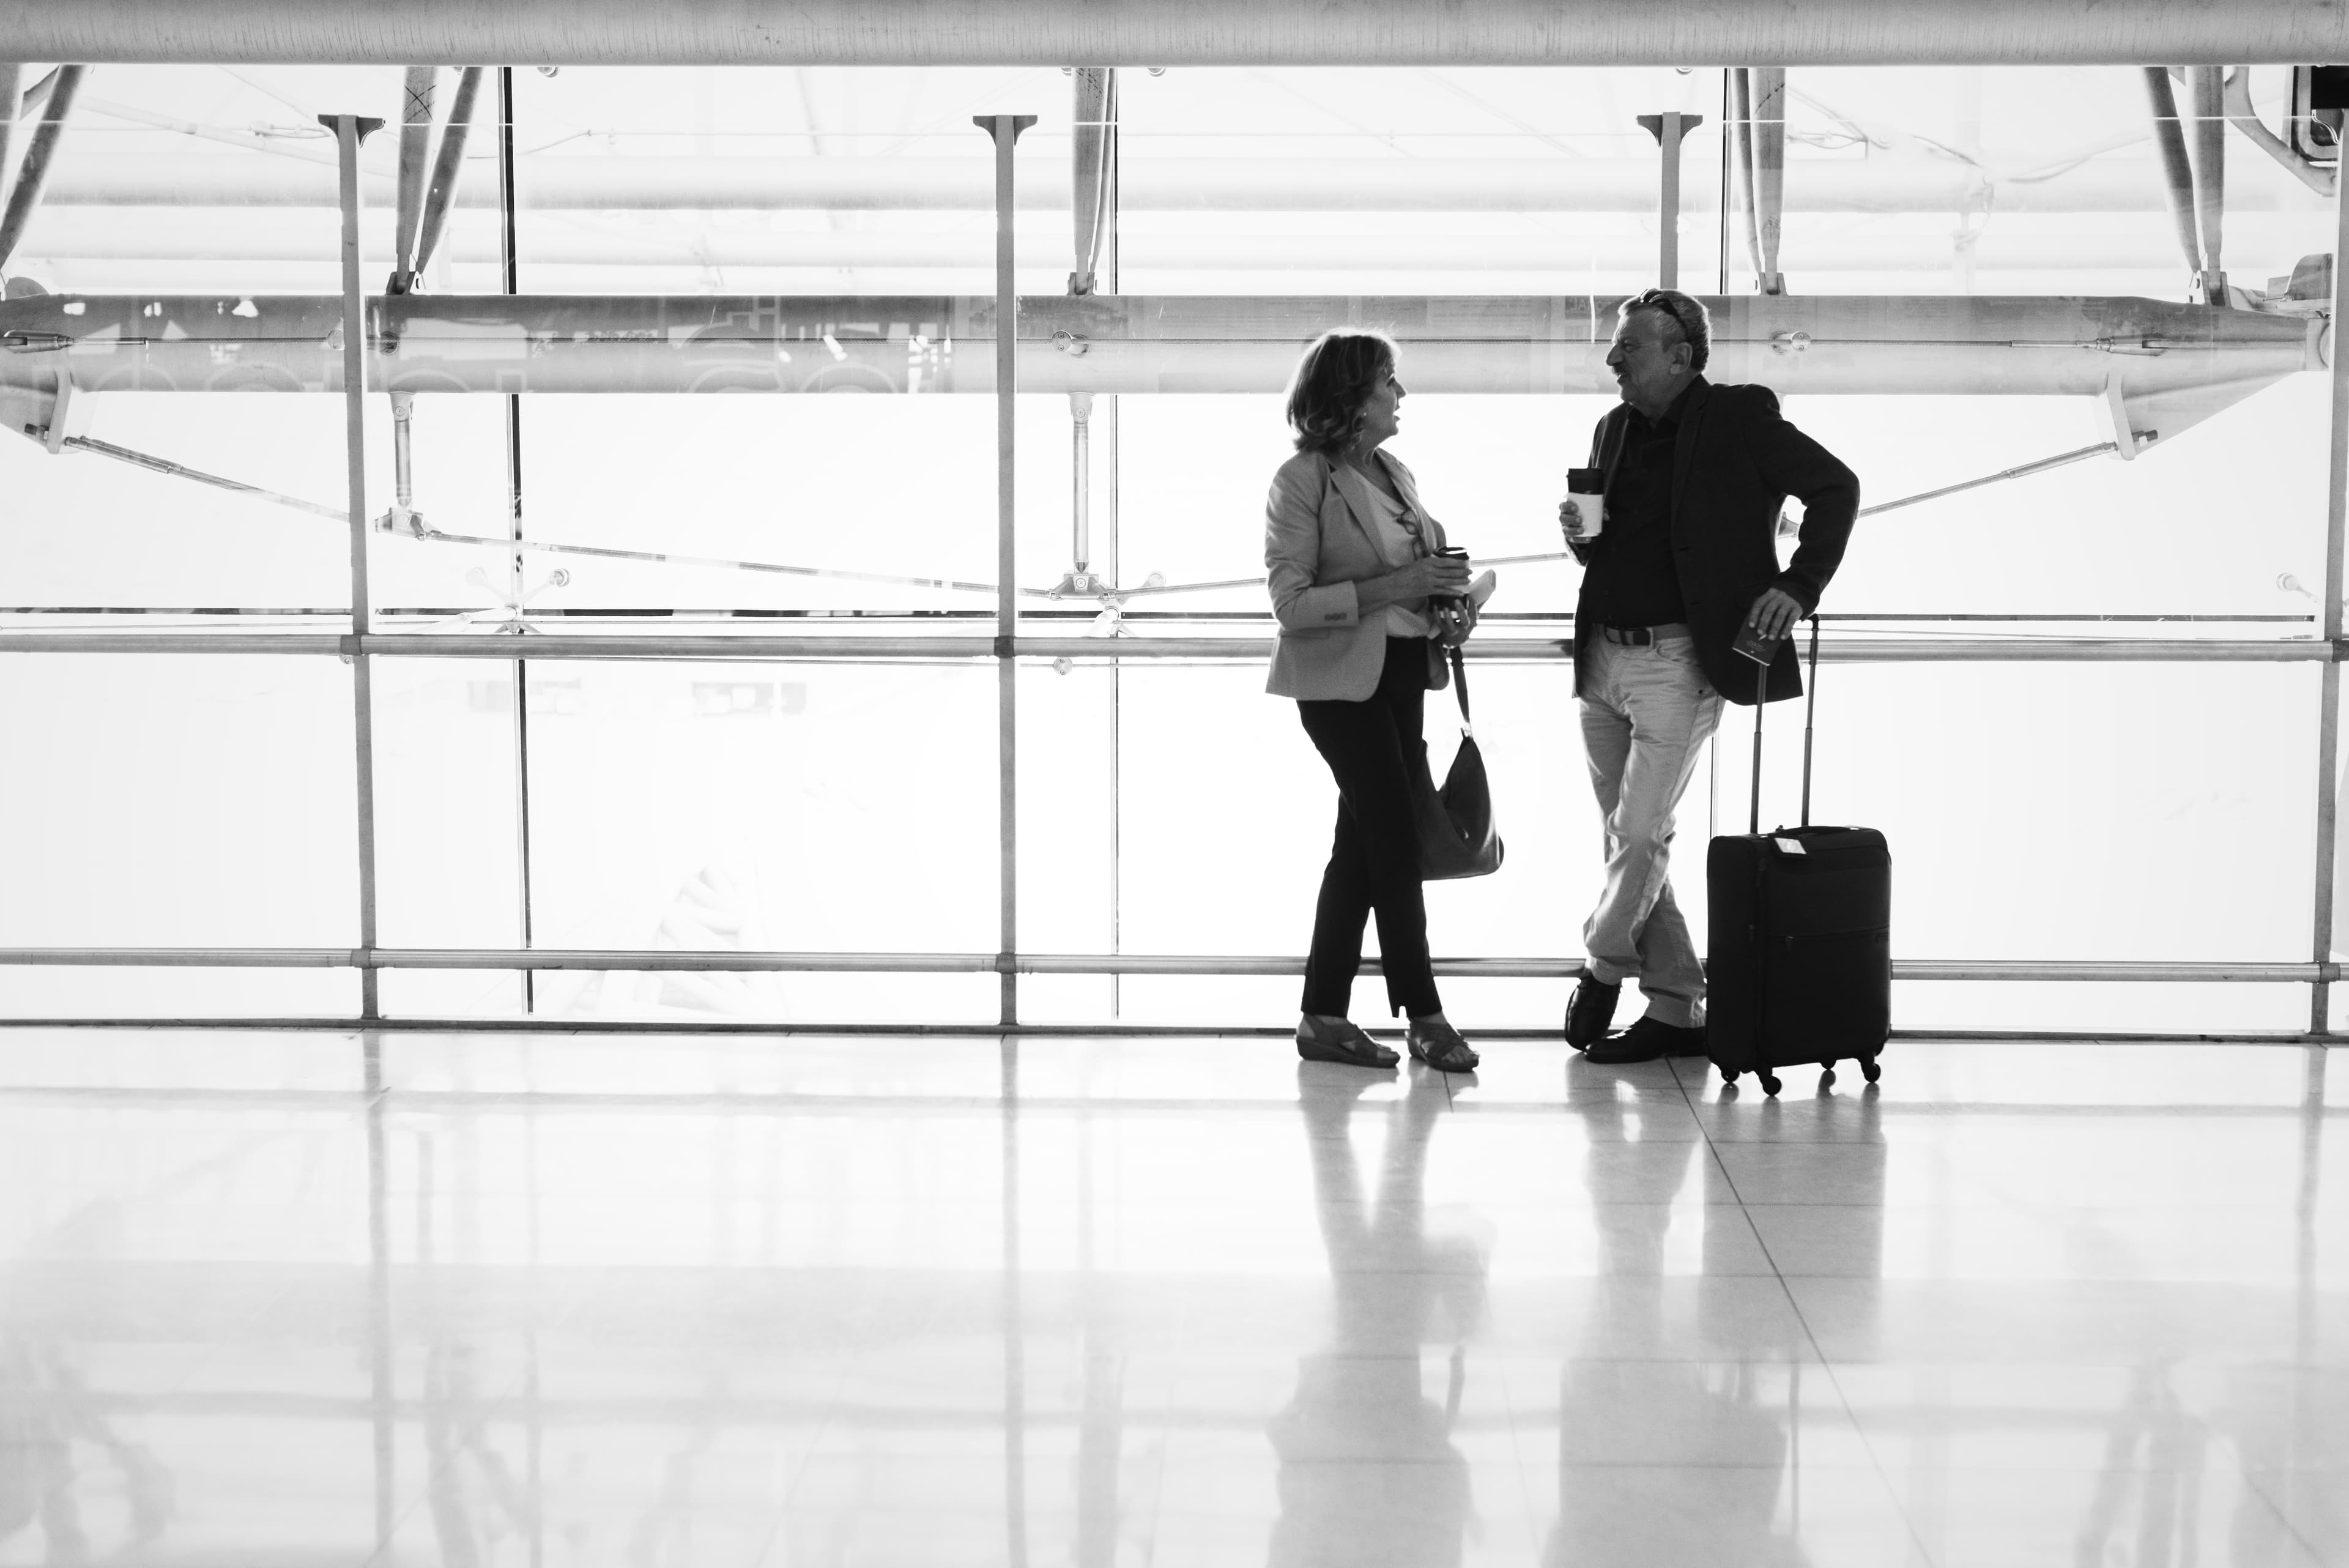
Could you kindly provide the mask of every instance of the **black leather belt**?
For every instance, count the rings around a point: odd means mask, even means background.
[[[1652,627],[1621,628],[1602,626],[1598,630],[1606,640],[1625,646],[1646,647],[1657,641],[1675,638],[1685,638],[1692,635],[1687,623],[1670,623]]]

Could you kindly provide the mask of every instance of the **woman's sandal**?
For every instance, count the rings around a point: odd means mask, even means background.
[[[1296,1044],[1300,1059],[1372,1068],[1392,1068],[1401,1060],[1395,1052],[1379,1044],[1351,1022],[1324,1023],[1310,1014],[1302,1014],[1296,1032]]]
[[[1415,1060],[1444,1073],[1468,1073],[1475,1070],[1481,1059],[1451,1024],[1440,1019],[1411,1020],[1407,1036],[1408,1049]]]

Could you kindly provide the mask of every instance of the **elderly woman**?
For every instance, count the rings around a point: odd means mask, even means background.
[[[1410,472],[1380,449],[1397,432],[1402,396],[1393,343],[1376,333],[1340,328],[1325,334],[1307,350],[1292,379],[1286,408],[1298,452],[1277,471],[1268,503],[1266,560],[1278,628],[1267,691],[1297,700],[1302,725],[1333,773],[1340,795],[1332,851],[1321,882],[1296,1040],[1302,1058],[1384,1069],[1399,1058],[1346,1019],[1367,919],[1374,913],[1390,1007],[1409,1013],[1407,1043],[1413,1058],[1444,1072],[1470,1072],[1479,1058],[1444,1017],[1430,963],[1411,783],[1421,755],[1423,694],[1449,683],[1444,648],[1463,643],[1475,625],[1464,561],[1440,556],[1445,535],[1421,504]]]

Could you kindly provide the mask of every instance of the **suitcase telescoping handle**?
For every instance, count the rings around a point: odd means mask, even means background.
[[[1811,783],[1819,639],[1818,618],[1815,612],[1809,618],[1810,625],[1801,805],[1801,826],[1810,826]],[[1759,835],[1759,800],[1762,774],[1762,737],[1769,665],[1757,663],[1754,741],[1753,745],[1752,783],[1749,815],[1749,835]]]
[[[1810,634],[1808,646],[1805,742],[1803,755],[1803,777],[1800,826],[1810,826],[1813,732],[1817,680],[1816,672],[1819,646],[1819,622],[1815,611],[1810,618]]]

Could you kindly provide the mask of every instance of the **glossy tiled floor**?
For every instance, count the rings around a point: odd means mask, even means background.
[[[956,1565],[1639,1568],[2349,1565],[2349,1075],[2298,1048],[1903,1044],[1879,1091],[1730,1096],[1690,1064],[1596,1070],[1553,1045],[1496,1043],[1474,1080],[1300,1065],[1274,1040],[381,1038],[372,1100],[355,1035],[0,1030],[0,1563]]]

